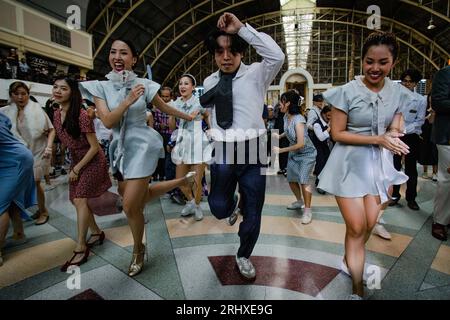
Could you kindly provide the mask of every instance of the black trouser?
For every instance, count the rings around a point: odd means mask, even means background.
[[[288,161],[288,157],[289,153],[287,152],[285,152],[278,155],[279,157],[279,169],[281,170],[285,170],[287,166]],[[279,140],[279,148],[284,148],[289,146],[289,142],[287,138],[283,138]]]
[[[154,174],[153,173],[153,177],[159,177],[159,180],[163,180],[165,176],[167,180],[166,173],[166,158],[172,156],[165,150],[165,158],[159,158],[157,167]],[[163,145],[165,149],[170,139],[170,134],[166,134],[160,133],[163,138]]]
[[[323,169],[328,159],[330,154],[330,150],[327,144],[325,143],[322,143],[315,145],[317,153],[316,157],[316,161],[314,171],[313,173],[316,175],[316,179],[315,184],[317,186],[319,182],[319,178],[318,177]]]
[[[417,168],[417,164],[419,153],[419,147],[420,139],[417,134],[408,134],[401,138],[402,141],[409,146],[409,153],[405,157],[405,173],[409,178],[407,182],[406,195],[406,202],[414,201],[417,195],[417,179],[418,175]],[[402,157],[398,155],[394,155],[394,166],[397,170],[401,171],[401,161]],[[394,185],[392,197],[400,199],[400,185]]]

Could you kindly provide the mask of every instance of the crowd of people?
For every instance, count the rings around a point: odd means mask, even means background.
[[[65,152],[70,155],[69,174],[69,198],[77,213],[78,239],[71,258],[61,267],[62,271],[87,262],[91,248],[104,242],[105,234],[96,223],[88,199],[100,196],[112,186],[111,177],[115,179],[134,242],[128,275],[132,277],[143,271],[147,244],[144,238],[144,206],[151,199],[167,194],[180,206],[180,215],[201,221],[204,215],[200,204],[206,194],[212,215],[233,225],[242,214],[239,230],[240,245],[235,257],[240,274],[250,280],[256,278],[256,270],[250,258],[259,236],[266,189],[266,177],[262,169],[273,163],[274,155],[278,155],[279,167],[296,199],[287,209],[302,211],[301,224],[311,224],[314,187],[320,195],[328,193],[334,195],[346,225],[345,250],[341,268],[353,280],[351,299],[361,299],[364,293],[363,280],[366,243],[373,231],[387,240],[391,236],[379,223],[386,205],[400,205],[399,185],[407,182],[406,201],[410,210],[420,210],[417,201],[417,163],[433,168],[432,178],[438,180],[434,212],[432,234],[439,240],[447,240],[447,228],[450,223],[450,125],[450,66],[437,73],[428,99],[413,91],[422,76],[417,70],[405,70],[398,84],[387,77],[398,58],[398,45],[394,34],[376,31],[366,39],[362,51],[362,74],[346,84],[314,95],[312,107],[307,111],[304,99],[295,89],[284,92],[275,106],[264,104],[266,91],[284,63],[285,56],[278,44],[269,36],[242,22],[231,13],[225,13],[218,19],[217,28],[205,40],[206,47],[215,60],[218,70],[204,80],[205,93],[200,97],[195,94],[196,78],[190,74],[183,74],[177,83],[178,98],[171,88],[137,76],[133,71],[138,55],[134,45],[125,38],[112,42],[108,58],[112,71],[106,75],[107,80],[78,82],[66,76],[57,77],[53,82],[52,99],[44,108],[31,101],[28,87],[18,80],[10,85],[10,105],[0,109],[0,151],[8,157],[0,157],[0,179],[6,188],[0,195],[0,266],[2,262],[1,249],[11,219],[14,231],[13,238],[18,241],[26,239],[21,219],[28,216],[26,209],[37,204],[36,225],[43,224],[50,220],[40,179],[50,172],[50,167],[64,166]],[[246,65],[241,60],[250,44],[262,58],[261,62]],[[206,186],[205,171],[209,167],[210,185]]]
[[[16,48],[10,48],[8,55],[0,54],[0,78],[5,79],[15,79],[36,82],[46,84],[53,84],[56,78],[66,74],[62,71],[51,68],[45,64],[36,65],[30,62],[26,56],[19,58]],[[79,73],[70,76],[78,80],[82,80]]]

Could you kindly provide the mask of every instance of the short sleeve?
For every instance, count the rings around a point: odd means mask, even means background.
[[[404,114],[408,112],[412,103],[417,103],[417,97],[409,90],[401,85],[398,85],[398,89],[400,94],[399,105],[395,113],[399,113]]]
[[[323,97],[325,101],[326,101],[334,107],[346,113],[348,113],[349,107],[349,102],[347,90],[349,90],[349,88],[345,86],[340,86],[335,88],[329,89],[323,93]]]
[[[295,118],[295,125],[299,124],[297,123],[306,124],[306,119],[301,115],[297,115]]]
[[[159,88],[160,90],[160,85],[157,83],[148,79],[143,79],[142,78],[145,89],[145,97],[147,104],[152,102],[152,101],[158,92]]]
[[[79,123],[81,132],[84,133],[95,133],[95,130],[93,120],[89,118],[86,111],[85,110],[81,110],[80,113]]]
[[[93,102],[95,97],[102,99],[106,101],[106,96],[103,88],[101,84],[98,80],[93,80],[95,81],[87,81],[81,82],[80,81],[79,86],[82,96],[89,100]]]

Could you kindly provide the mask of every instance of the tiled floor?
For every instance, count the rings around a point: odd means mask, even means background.
[[[231,227],[211,215],[207,202],[201,202],[206,218],[198,223],[192,217],[182,218],[179,214],[182,207],[163,197],[148,204],[145,211],[147,240],[149,259],[143,272],[133,279],[126,275],[132,252],[132,238],[124,213],[95,217],[108,238],[103,245],[94,248],[88,262],[80,268],[79,273],[62,273],[59,269],[74,248],[77,230],[75,210],[68,200],[67,184],[60,177],[56,187],[47,190],[47,201],[51,217],[48,225],[34,226],[32,222],[26,222],[27,243],[3,249],[4,264],[0,269],[0,299],[224,299],[345,299],[351,291],[351,279],[338,269],[342,258],[345,227],[333,196],[313,194],[313,222],[307,226],[300,223],[301,212],[287,210],[286,206],[294,200],[285,178],[274,174],[267,177],[267,189],[260,237],[251,259],[257,269],[257,279],[252,282],[243,281],[238,272],[233,259],[239,244],[237,233],[240,220]],[[382,217],[393,237],[390,242],[373,235],[367,245],[366,274],[367,282],[366,299],[450,299],[450,242],[441,242],[431,237],[431,215],[436,184],[432,181],[419,178],[418,200],[421,211],[410,211],[402,201],[403,207],[388,208]],[[372,282],[378,275],[382,283]]]

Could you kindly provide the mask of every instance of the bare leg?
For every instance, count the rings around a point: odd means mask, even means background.
[[[352,292],[362,297],[364,293],[363,284],[363,278],[365,255],[365,240],[367,232],[367,223],[363,198],[349,198],[335,197],[343,217],[346,225],[345,246],[345,257],[352,279]]]
[[[181,187],[186,185],[187,181],[185,177],[183,175],[183,177],[171,180],[159,182],[156,184],[152,185],[148,187],[148,191],[144,200],[144,204],[153,199],[160,196],[177,187]],[[192,195],[191,198],[192,200]]]
[[[437,176],[438,170],[438,165],[433,165],[432,168],[433,174],[436,174]]]
[[[21,218],[19,209],[16,205],[12,204],[9,211],[10,216],[13,228],[13,239],[17,240],[21,239],[25,237],[23,223]]]
[[[196,184],[195,197],[195,201],[197,205],[199,205],[201,201],[202,197],[202,180],[204,172],[205,166],[204,164],[195,164],[197,165],[192,165],[192,170],[190,171],[195,171],[196,173],[195,180]],[[188,189],[190,188],[188,187],[184,187]]]
[[[176,179],[179,179],[185,176],[190,170],[190,167],[192,166],[185,164],[178,164],[176,167]],[[193,199],[193,196],[190,189],[184,186],[180,186],[180,189],[183,193],[189,202],[190,201]]]
[[[297,200],[297,201],[302,200],[301,191],[299,184],[296,182],[289,182],[289,185],[291,190],[294,194]]]
[[[75,198],[73,202],[77,212],[77,219],[78,233],[77,244],[75,250],[79,252],[83,252],[87,249],[86,244],[86,240],[87,232],[89,227],[91,215],[89,208],[87,204],[87,198]],[[73,263],[79,262],[83,257],[85,253],[80,253],[73,259]]]
[[[134,243],[134,247],[133,252],[138,253],[142,252],[143,247],[142,242],[144,231],[144,215],[143,215],[145,191],[148,189],[148,184],[149,178],[143,178],[139,179],[127,180],[125,188],[123,190],[123,209],[128,219],[128,223],[130,227],[133,237]],[[119,186],[122,182],[119,182]]]
[[[9,213],[10,212],[6,211],[4,213],[0,215],[0,252],[3,246],[8,231],[9,225],[9,219],[10,221]]]
[[[386,204],[382,205],[381,206],[381,201],[379,196],[374,196],[368,195],[363,198],[364,200],[364,206],[366,215],[367,227],[367,231],[365,239],[366,243],[370,237],[372,230],[377,222],[381,217],[382,213],[383,213],[381,208],[386,206]]]
[[[89,212],[89,228],[91,232],[91,234],[100,234],[101,232],[101,230],[97,224],[95,220],[94,214],[92,212],[88,206]]]
[[[311,206],[312,194],[310,191],[310,186],[308,185],[302,184],[301,187],[302,192],[304,200],[305,206],[305,208],[310,208]]]
[[[45,204],[45,193],[41,185],[41,181],[40,180],[35,182],[36,183],[37,195],[38,205],[40,217],[36,220],[36,223],[43,223],[48,215],[48,213]]]
[[[428,166],[427,165],[423,165],[423,170],[424,174],[428,174]]]

